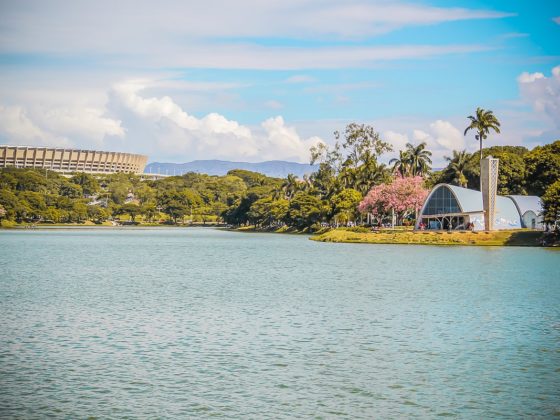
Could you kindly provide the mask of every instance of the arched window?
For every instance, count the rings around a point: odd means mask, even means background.
[[[448,187],[443,186],[435,190],[428,202],[424,210],[423,215],[447,214],[450,213],[461,213],[461,210],[457,201],[455,197]]]

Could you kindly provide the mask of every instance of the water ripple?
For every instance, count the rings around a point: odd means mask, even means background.
[[[0,417],[7,418],[278,418],[382,418],[387,417],[546,418],[560,413],[560,253],[541,249],[368,246],[314,243],[301,236],[256,234],[247,235],[208,229],[152,229],[144,230],[95,230],[0,232]]]

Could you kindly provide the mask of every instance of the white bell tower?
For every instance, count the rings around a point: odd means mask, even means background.
[[[483,203],[485,226],[485,230],[490,231],[494,230],[495,211],[497,195],[497,187],[499,163],[499,159],[492,158],[492,156],[488,156],[480,161],[480,184]]]

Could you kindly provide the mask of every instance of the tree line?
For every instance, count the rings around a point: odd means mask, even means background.
[[[236,226],[253,225],[264,228],[277,228],[283,226],[299,230],[316,230],[325,225],[374,223],[370,216],[375,215],[378,223],[392,216],[401,224],[413,223],[428,190],[438,183],[449,183],[478,190],[480,156],[491,155],[500,159],[498,194],[533,194],[543,197],[546,220],[552,224],[560,217],[560,141],[530,149],[519,146],[497,146],[481,149],[480,154],[457,150],[447,157],[447,166],[441,170],[432,170],[431,154],[425,143],[409,144],[387,165],[381,162],[381,157],[393,148],[369,125],[349,124],[343,132],[336,132],[334,147],[321,144],[311,149],[311,163],[318,164],[318,170],[300,179],[290,174],[284,180],[245,170],[233,170],[222,176],[189,173],[157,180],[142,180],[141,176],[120,173],[96,177],[85,173],[76,173],[69,177],[48,170],[7,168],[0,170],[0,218],[9,222],[30,223],[83,223],[87,221],[102,223],[108,220],[125,219],[131,223],[160,223],[221,222]]]

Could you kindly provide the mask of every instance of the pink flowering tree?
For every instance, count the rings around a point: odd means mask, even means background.
[[[389,184],[381,184],[373,187],[359,204],[358,210],[363,213],[369,213],[375,218],[379,220],[394,213],[396,215],[398,223],[409,214],[414,213],[416,218],[428,194],[428,190],[423,187],[424,181],[422,177],[402,177],[398,176]]]

